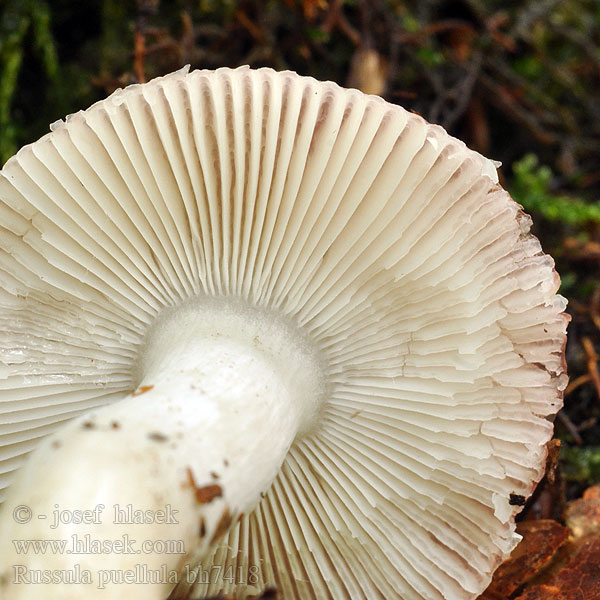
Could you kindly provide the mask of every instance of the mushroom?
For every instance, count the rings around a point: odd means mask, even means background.
[[[51,127],[52,132],[22,150],[6,164],[0,175],[0,395],[2,403],[0,553],[1,595],[4,600],[95,598],[161,600],[169,596],[198,598],[223,592],[246,596],[273,584],[285,599],[397,598],[462,600],[476,597],[517,543],[514,498],[529,496],[544,473],[546,448],[566,383],[564,349],[567,319],[553,262],[530,232],[531,220],[497,183],[496,165],[422,118],[378,98],[291,73],[241,68],[177,73],[125,89]],[[33,540],[60,544],[39,552],[26,544]]]

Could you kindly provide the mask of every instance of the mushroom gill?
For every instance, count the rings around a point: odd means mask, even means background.
[[[531,220],[498,184],[495,165],[425,120],[379,98],[291,73],[243,68],[174,73],[146,84],[131,86],[52,127],[53,131],[9,160],[0,175],[0,500],[0,590],[5,599],[102,597],[163,600],[178,581],[173,597],[202,597],[224,592],[244,597],[274,584],[285,599],[382,598],[466,600],[477,597],[517,542],[511,496],[529,496],[543,474],[547,448],[564,388],[565,299],[556,295],[559,283],[553,262],[529,232]],[[67,540],[88,535],[93,539],[148,541],[150,552],[20,554],[12,540]],[[90,571],[92,584],[59,581],[27,586],[27,579],[43,569],[66,573],[77,566]],[[166,565],[161,581],[143,581],[138,564],[153,572]],[[150,523],[114,519],[130,506]],[[86,522],[76,522],[74,511],[92,511]],[[168,553],[167,540],[183,542],[178,552]],[[50,529],[54,509],[59,511],[57,528]],[[32,510],[27,523],[17,508]],[[131,583],[123,580],[126,569],[135,573]],[[117,579],[98,584],[111,571]]]

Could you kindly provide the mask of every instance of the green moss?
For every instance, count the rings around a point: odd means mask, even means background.
[[[583,482],[593,485],[600,482],[600,446],[576,447],[572,447],[564,443],[561,449],[561,457],[563,469],[563,474],[568,481]]]
[[[537,157],[533,154],[528,154],[519,161],[513,164],[514,179],[510,188],[510,192],[513,198],[524,207],[527,212],[535,213],[550,221],[561,222],[576,226],[580,226],[588,222],[600,222],[600,202],[589,203],[580,198],[557,194],[551,192],[551,185],[554,175],[549,167],[539,165]]]
[[[438,50],[428,47],[422,47],[417,50],[416,54],[420,61],[425,65],[429,67],[433,67],[441,65],[445,63],[446,61],[444,54]]]
[[[561,285],[559,291],[560,294],[564,295],[568,295],[569,291],[576,286],[577,282],[577,275],[573,272],[567,272],[561,276]]]
[[[55,83],[58,78],[58,62],[56,49],[50,26],[50,13],[47,3],[42,0],[14,1],[6,3],[0,24],[0,163],[4,162],[16,151],[19,129],[12,117],[12,111],[25,50],[28,45],[32,46],[31,50],[41,63],[43,71],[49,81]]]

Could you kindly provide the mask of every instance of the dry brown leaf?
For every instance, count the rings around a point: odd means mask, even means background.
[[[302,0],[302,9],[305,17],[309,22],[314,21],[317,16],[319,12],[327,9],[327,0]]]
[[[576,555],[564,568],[560,570],[554,578],[545,584],[532,586],[524,591],[516,600],[600,600],[600,535],[595,535],[582,544]]]
[[[547,565],[556,552],[567,540],[569,536],[569,530],[553,520],[536,520],[517,523],[517,531],[524,538],[515,549],[510,558],[499,567],[495,574],[492,582],[484,594],[480,596],[480,600],[494,600],[507,597],[511,595]]]
[[[576,540],[589,535],[600,533],[600,483],[589,488],[584,492],[583,497],[570,503],[566,512],[566,523],[572,531],[574,539]]]
[[[387,66],[384,59],[375,49],[364,48],[356,51],[352,60],[351,67],[347,83],[348,87],[354,88],[358,89],[367,94],[382,95],[385,91],[386,86]]]

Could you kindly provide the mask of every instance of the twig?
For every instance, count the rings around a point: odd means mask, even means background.
[[[593,344],[589,337],[582,337],[582,344],[588,359],[587,367],[591,379],[595,387],[598,398],[600,401],[600,374],[598,371],[598,357]]]
[[[264,43],[264,37],[263,33],[259,27],[250,19],[243,9],[239,9],[236,14],[236,18],[239,23],[249,32],[251,36],[256,42],[260,43]]]
[[[598,421],[598,417],[591,417],[579,424],[577,428],[579,432],[584,431],[591,429],[595,427]]]
[[[492,39],[499,44],[506,50],[512,53],[516,51],[517,47],[515,40],[508,35],[501,32],[499,28],[507,23],[510,20],[506,12],[497,12],[487,19],[485,25]]]
[[[523,8],[521,14],[510,32],[510,37],[514,38],[521,37],[528,38],[531,36],[532,24],[544,17],[548,18],[553,9],[562,1],[560,0],[545,0],[540,2],[539,0],[531,0],[527,6]]]
[[[469,134],[469,138],[474,149],[485,155],[489,153],[491,139],[488,121],[485,107],[480,94],[476,93],[472,95],[471,100],[466,112],[466,121]]]
[[[468,66],[464,77],[455,88],[455,97],[456,99],[454,108],[447,113],[444,118],[443,124],[446,129],[450,129],[464,114],[470,103],[475,85],[481,71],[482,61],[482,57],[481,52],[477,51],[473,54],[473,58]]]
[[[542,125],[533,113],[527,110],[519,103],[516,100],[506,88],[498,84],[490,77],[486,75],[482,75],[480,80],[488,91],[490,100],[500,108],[503,112],[517,121],[521,122],[532,134],[538,141],[544,144],[553,144],[557,142],[557,135],[544,129]]]
[[[145,35],[143,32],[142,28],[138,23],[135,28],[134,37],[134,70],[136,77],[138,83],[145,83],[144,60],[146,52],[145,43]]]
[[[424,39],[436,34],[446,32],[452,30],[461,30],[465,33],[475,33],[474,28],[468,22],[457,19],[448,19],[429,24],[416,32],[406,32],[398,33],[395,37],[399,43],[408,44],[420,44]]]
[[[336,27],[347,36],[354,45],[359,46],[361,43],[361,35],[349,22],[343,13],[341,0],[332,0],[326,20],[322,27],[322,30],[329,33]]]
[[[596,47],[591,38],[589,38],[580,31],[571,27],[555,23],[550,20],[547,22],[557,33],[565,38],[573,44],[582,48],[590,61],[594,63],[600,73],[600,58]]]
[[[569,308],[576,312],[584,315],[589,313],[589,307],[575,299],[569,300]],[[570,252],[578,248],[576,245],[572,245],[566,248]],[[565,242],[569,241],[568,237]]]
[[[565,396],[567,396],[573,392],[574,390],[587,383],[591,381],[591,378],[589,374],[586,374],[581,376],[570,382],[565,391]]]
[[[579,433],[578,429],[572,422],[568,416],[564,411],[560,411],[557,416],[561,422],[572,436],[574,440],[577,445],[582,445],[583,441]]]
[[[600,286],[594,292],[591,299],[590,306],[590,317],[596,328],[600,329]]]
[[[145,42],[148,31],[147,17],[153,15],[157,14],[160,0],[137,0],[137,14],[135,22],[134,41],[134,70],[138,83],[142,83],[146,82],[144,62],[147,51]]]
[[[137,14],[135,22],[134,41],[134,70],[138,83],[143,83],[146,81],[144,61],[147,53],[146,44],[146,36],[151,32],[156,30],[148,27],[148,18],[157,14],[160,2],[160,0],[137,0]]]
[[[543,88],[530,82],[523,76],[514,71],[508,66],[503,58],[489,54],[485,54],[484,67],[494,81],[502,81],[504,78],[503,87],[510,85],[511,89],[517,90],[524,103],[528,102],[531,111],[535,111],[539,118],[548,126],[556,126],[563,125],[562,118],[555,114],[560,104],[550,98]]]

